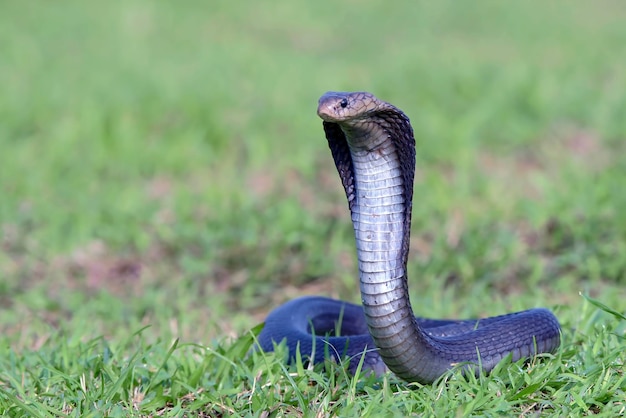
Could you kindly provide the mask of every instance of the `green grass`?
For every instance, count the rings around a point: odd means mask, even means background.
[[[626,408],[625,342],[626,280],[626,31],[621,3],[475,3],[280,1],[269,6],[259,2],[113,2],[3,2],[0,25],[0,412],[8,416],[548,416],[623,415]],[[339,365],[286,366],[280,354],[247,354],[254,332],[272,307],[301,294],[322,294],[358,302],[353,238],[346,203],[315,111],[317,98],[327,90],[367,90],[405,110],[413,122],[418,148],[409,278],[413,304],[418,314],[439,317],[477,317],[542,306],[553,308],[563,327],[563,346],[555,355],[516,364],[503,363],[490,376],[467,377],[453,371],[432,385],[407,384],[393,377],[348,376]]]

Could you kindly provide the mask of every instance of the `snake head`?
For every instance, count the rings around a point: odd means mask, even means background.
[[[332,123],[349,124],[350,121],[355,121],[367,118],[391,105],[378,99],[370,93],[364,92],[333,92],[331,91],[324,94],[319,100],[317,112],[318,116],[325,121]]]

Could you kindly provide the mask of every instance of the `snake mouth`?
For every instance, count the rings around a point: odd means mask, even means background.
[[[318,104],[317,113],[320,118],[327,122],[337,123],[343,119],[339,116],[338,118],[341,107],[342,100],[345,100],[346,93],[330,91],[326,93],[319,99]]]

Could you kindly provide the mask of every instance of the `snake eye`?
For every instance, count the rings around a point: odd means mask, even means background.
[[[340,105],[342,108],[346,108],[348,105],[348,100],[345,98],[341,100]]]

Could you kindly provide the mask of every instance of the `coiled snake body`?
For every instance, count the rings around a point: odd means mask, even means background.
[[[322,297],[304,297],[290,301],[271,312],[259,337],[259,345],[265,351],[271,351],[276,343],[286,340],[290,358],[294,358],[298,348],[303,357],[319,363],[327,354],[337,359],[350,356],[350,369],[354,371],[363,357],[364,367],[380,374],[389,369],[404,380],[431,383],[454,366],[460,365],[474,371],[490,371],[501,360],[510,354],[513,361],[539,353],[555,351],[560,342],[560,326],[554,315],[546,309],[537,309],[477,320],[434,320],[415,317],[409,300],[406,272],[409,245],[415,160],[415,141],[409,119],[402,111],[368,93],[328,92],[320,98],[317,113],[323,120],[324,131],[348,200],[356,239],[362,306]]]

